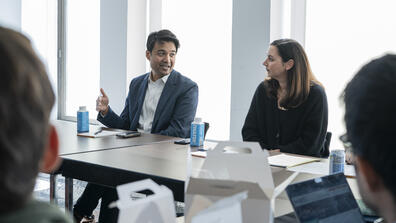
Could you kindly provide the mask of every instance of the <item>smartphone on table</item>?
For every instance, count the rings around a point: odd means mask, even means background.
[[[179,140],[173,142],[176,144],[183,145],[191,144],[190,143],[190,138],[186,138],[184,139]]]
[[[121,132],[116,134],[117,137],[126,138],[137,137],[141,135],[141,133],[137,131],[127,131],[125,132]]]

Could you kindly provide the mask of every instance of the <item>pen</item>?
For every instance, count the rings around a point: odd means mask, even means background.
[[[94,135],[96,135],[102,132],[103,129],[101,127],[99,130],[94,133]]]

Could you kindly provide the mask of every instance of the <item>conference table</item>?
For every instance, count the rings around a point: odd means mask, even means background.
[[[63,160],[63,168],[62,175],[68,178],[72,178],[86,181],[114,188],[119,185],[126,183],[149,178],[159,184],[167,186],[172,192],[176,201],[184,201],[185,181],[190,173],[186,173],[190,164],[192,170],[200,170],[205,160],[204,158],[192,156],[189,160],[189,149],[194,152],[198,148],[190,148],[189,145],[177,145],[171,141],[152,144],[91,152],[87,153],[72,154],[62,156]],[[275,204],[275,217],[289,213],[293,210],[287,195],[283,192],[277,198]],[[276,167],[271,167],[272,174],[275,186],[279,185],[294,173],[284,168]],[[300,173],[292,182],[298,182],[322,176],[317,174]],[[353,179],[348,179],[352,185],[354,193],[357,193],[356,184]],[[215,145],[206,143],[207,149]]]
[[[62,175],[68,178],[78,179],[114,188],[119,185],[135,181],[149,178],[159,184],[167,186],[173,192],[175,201],[184,201],[184,185],[187,175],[188,145],[178,145],[171,141],[146,145],[136,146],[107,150],[85,153],[73,154],[63,156]],[[204,159],[193,157],[192,162],[193,168],[199,168],[203,163]]]
[[[187,166],[190,165],[192,170],[200,170],[205,160],[204,158],[197,157],[189,155],[189,151],[195,151],[201,148],[195,148],[188,145],[178,145],[173,142],[179,138],[149,134],[143,134],[139,137],[128,139],[120,139],[114,136],[99,138],[88,138],[76,136],[75,123],[66,123],[58,120],[55,124],[58,130],[60,136],[61,146],[60,153],[63,160],[61,167],[58,172],[65,177],[65,208],[71,212],[73,203],[72,197],[73,179],[77,179],[114,188],[119,185],[143,179],[149,178],[159,184],[167,186],[173,193],[175,201],[184,201],[185,182],[189,173],[187,173]],[[292,207],[288,198],[284,192],[277,197],[275,204],[275,217],[283,215],[292,212]],[[280,184],[293,173],[284,168],[275,167],[271,167],[275,187]],[[291,182],[297,182],[325,175],[326,174],[315,174],[301,173]],[[348,178],[349,183],[356,198],[360,198],[355,179]],[[204,149],[209,149],[214,148],[215,144],[205,142]],[[269,155],[274,155],[277,153],[272,153]]]
[[[168,136],[154,134],[142,133],[141,136],[132,138],[121,138],[114,135],[110,136],[94,138],[77,136],[77,124],[73,122],[57,120],[52,120],[51,122],[55,127],[58,133],[59,139],[59,153],[61,156],[65,155],[83,153],[95,151],[103,150],[148,144],[179,139],[179,138]],[[98,125],[90,125],[90,131],[95,131],[100,128]],[[124,130],[115,129],[115,131],[119,132]]]
[[[99,151],[112,150],[120,148],[137,146],[149,144],[152,144],[169,141],[174,141],[180,139],[180,138],[154,134],[142,133],[141,136],[132,138],[121,138],[114,135],[110,136],[94,138],[77,136],[77,124],[73,122],[58,120],[51,120],[51,124],[54,125],[58,133],[59,139],[59,154],[61,158],[66,155],[91,153]],[[63,173],[64,168],[67,162],[62,162],[58,170],[50,174],[50,199],[53,203],[57,200],[55,198],[56,192],[56,176]],[[71,210],[72,208],[73,178],[67,177],[65,179],[65,209]],[[97,125],[90,125],[90,131],[95,131],[101,128]],[[117,130],[114,131],[120,132],[125,130]]]

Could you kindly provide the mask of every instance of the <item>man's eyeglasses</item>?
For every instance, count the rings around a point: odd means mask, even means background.
[[[352,144],[348,139],[348,137],[346,133],[339,137],[340,140],[343,144],[345,151],[345,157],[346,163],[351,164],[354,162],[354,156],[352,150]]]
[[[348,139],[347,133],[344,134],[339,137],[339,138],[341,142],[342,142],[345,149],[345,150],[350,149],[352,149],[352,145],[350,141]]]

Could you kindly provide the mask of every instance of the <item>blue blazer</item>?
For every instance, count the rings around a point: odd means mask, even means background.
[[[198,101],[198,88],[197,84],[188,78],[173,70],[169,75],[159,100],[155,113],[151,129],[151,133],[186,138],[190,137],[190,127],[196,112]],[[150,73],[145,74],[135,78],[131,81],[128,95],[126,99],[125,106],[120,116],[118,116],[109,106],[109,111],[104,118],[99,113],[96,119],[108,127],[133,130],[137,130],[139,119],[148,85],[148,80]]]

